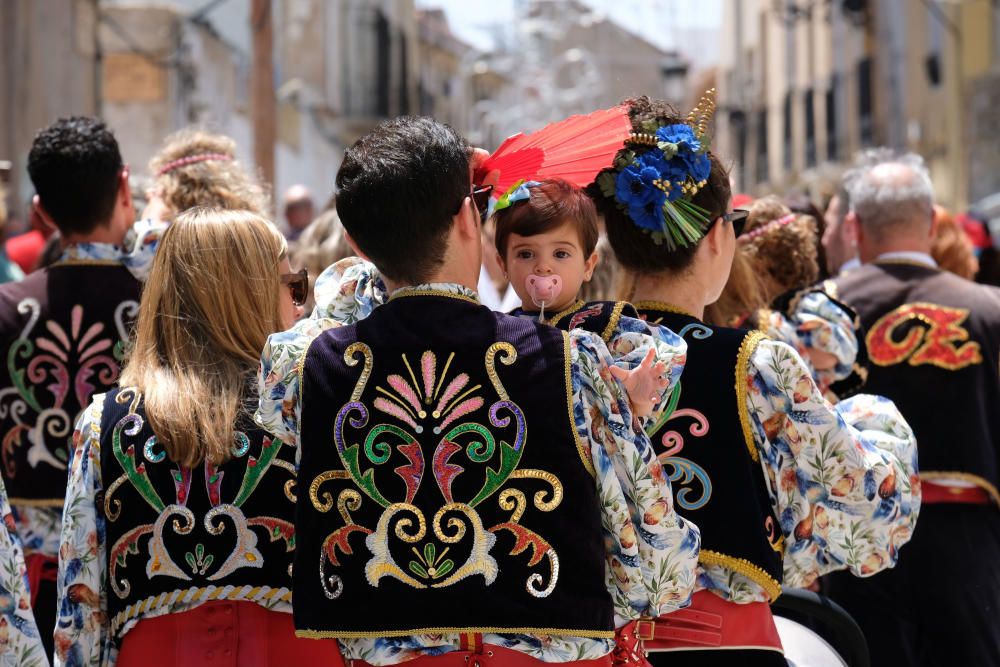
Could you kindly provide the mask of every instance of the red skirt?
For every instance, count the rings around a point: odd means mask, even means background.
[[[292,614],[272,611],[254,603],[213,601],[189,611],[140,620],[123,638],[117,667],[236,667],[319,666],[344,667],[336,640],[320,640],[295,638]]]

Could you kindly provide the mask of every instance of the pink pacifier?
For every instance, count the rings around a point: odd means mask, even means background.
[[[530,296],[534,304],[540,308],[540,317],[544,319],[544,311],[547,304],[551,304],[559,295],[562,289],[562,281],[560,276],[556,275],[544,276],[540,276],[532,274],[526,278],[526,290]]]

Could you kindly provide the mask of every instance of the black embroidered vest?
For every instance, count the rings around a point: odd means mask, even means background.
[[[0,369],[0,431],[3,439],[2,456],[4,482],[12,504],[62,506],[65,495],[68,458],[75,422],[94,394],[105,392],[116,384],[125,343],[138,310],[140,283],[118,262],[63,262],[33,273],[20,282],[0,285],[0,350],[5,362]]]
[[[773,601],[780,593],[784,539],[772,507],[746,407],[748,362],[762,336],[760,332],[709,326],[689,315],[675,312],[665,304],[647,302],[635,304],[640,314],[649,323],[665,326],[683,337],[689,346],[684,373],[665,413],[647,431],[673,487],[677,512],[699,525],[702,537],[701,565],[721,565],[758,583]]]
[[[622,316],[638,319],[639,315],[635,309],[630,303],[622,301],[601,301],[585,302],[577,299],[570,307],[553,315],[545,323],[566,331],[574,329],[581,329],[600,335],[607,342],[611,339]],[[520,317],[529,314],[522,308],[517,308],[509,314]]]
[[[925,265],[902,263],[879,263],[866,265],[827,285],[827,289],[857,310],[866,329],[866,340],[871,363],[865,392],[890,397],[913,429],[918,445],[921,478],[964,478],[987,490],[1000,504],[1000,374],[1000,289],[976,284]]]
[[[496,313],[464,297],[435,292],[397,297],[355,325],[326,331],[311,344],[302,367],[300,489],[295,520],[299,543],[294,571],[296,626],[301,637],[398,636],[425,633],[494,631],[605,637],[613,635],[612,603],[605,585],[605,552],[601,535],[601,513],[589,455],[574,428],[568,337],[561,331],[527,320]]]
[[[291,567],[294,548],[294,448],[268,436],[248,420],[238,426],[232,459],[217,467],[205,462],[193,470],[170,461],[146,420],[141,396],[128,387],[106,394],[101,419],[101,473],[105,491],[97,507],[105,515],[107,537],[108,619],[112,633],[120,639],[122,627],[130,620],[178,603],[217,600],[248,601],[270,607],[279,601],[291,601]]]

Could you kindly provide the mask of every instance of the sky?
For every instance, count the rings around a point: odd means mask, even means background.
[[[634,32],[663,48],[677,48],[709,64],[717,50],[710,45],[694,53],[690,30],[703,31],[720,28],[721,22],[722,0],[582,0],[587,4]],[[514,22],[517,0],[416,0],[419,8],[441,7],[445,9],[453,32],[464,40],[486,51],[492,46],[489,29],[490,24]]]

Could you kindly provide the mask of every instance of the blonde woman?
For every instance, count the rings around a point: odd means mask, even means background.
[[[290,577],[294,540],[294,450],[254,426],[250,416],[256,401],[254,376],[267,335],[292,325],[307,288],[303,274],[290,271],[284,238],[267,220],[251,212],[196,209],[179,215],[161,240],[140,306],[134,346],[117,389],[96,397],[77,423],[61,540],[56,664],[109,666],[341,664],[335,643],[297,640],[292,627]]]
[[[236,142],[229,137],[187,127],[167,137],[160,151],[149,163],[152,180],[148,193],[148,203],[141,217],[169,221],[184,211],[195,206],[248,210],[264,216],[269,214],[270,200],[266,191],[236,159]]]

